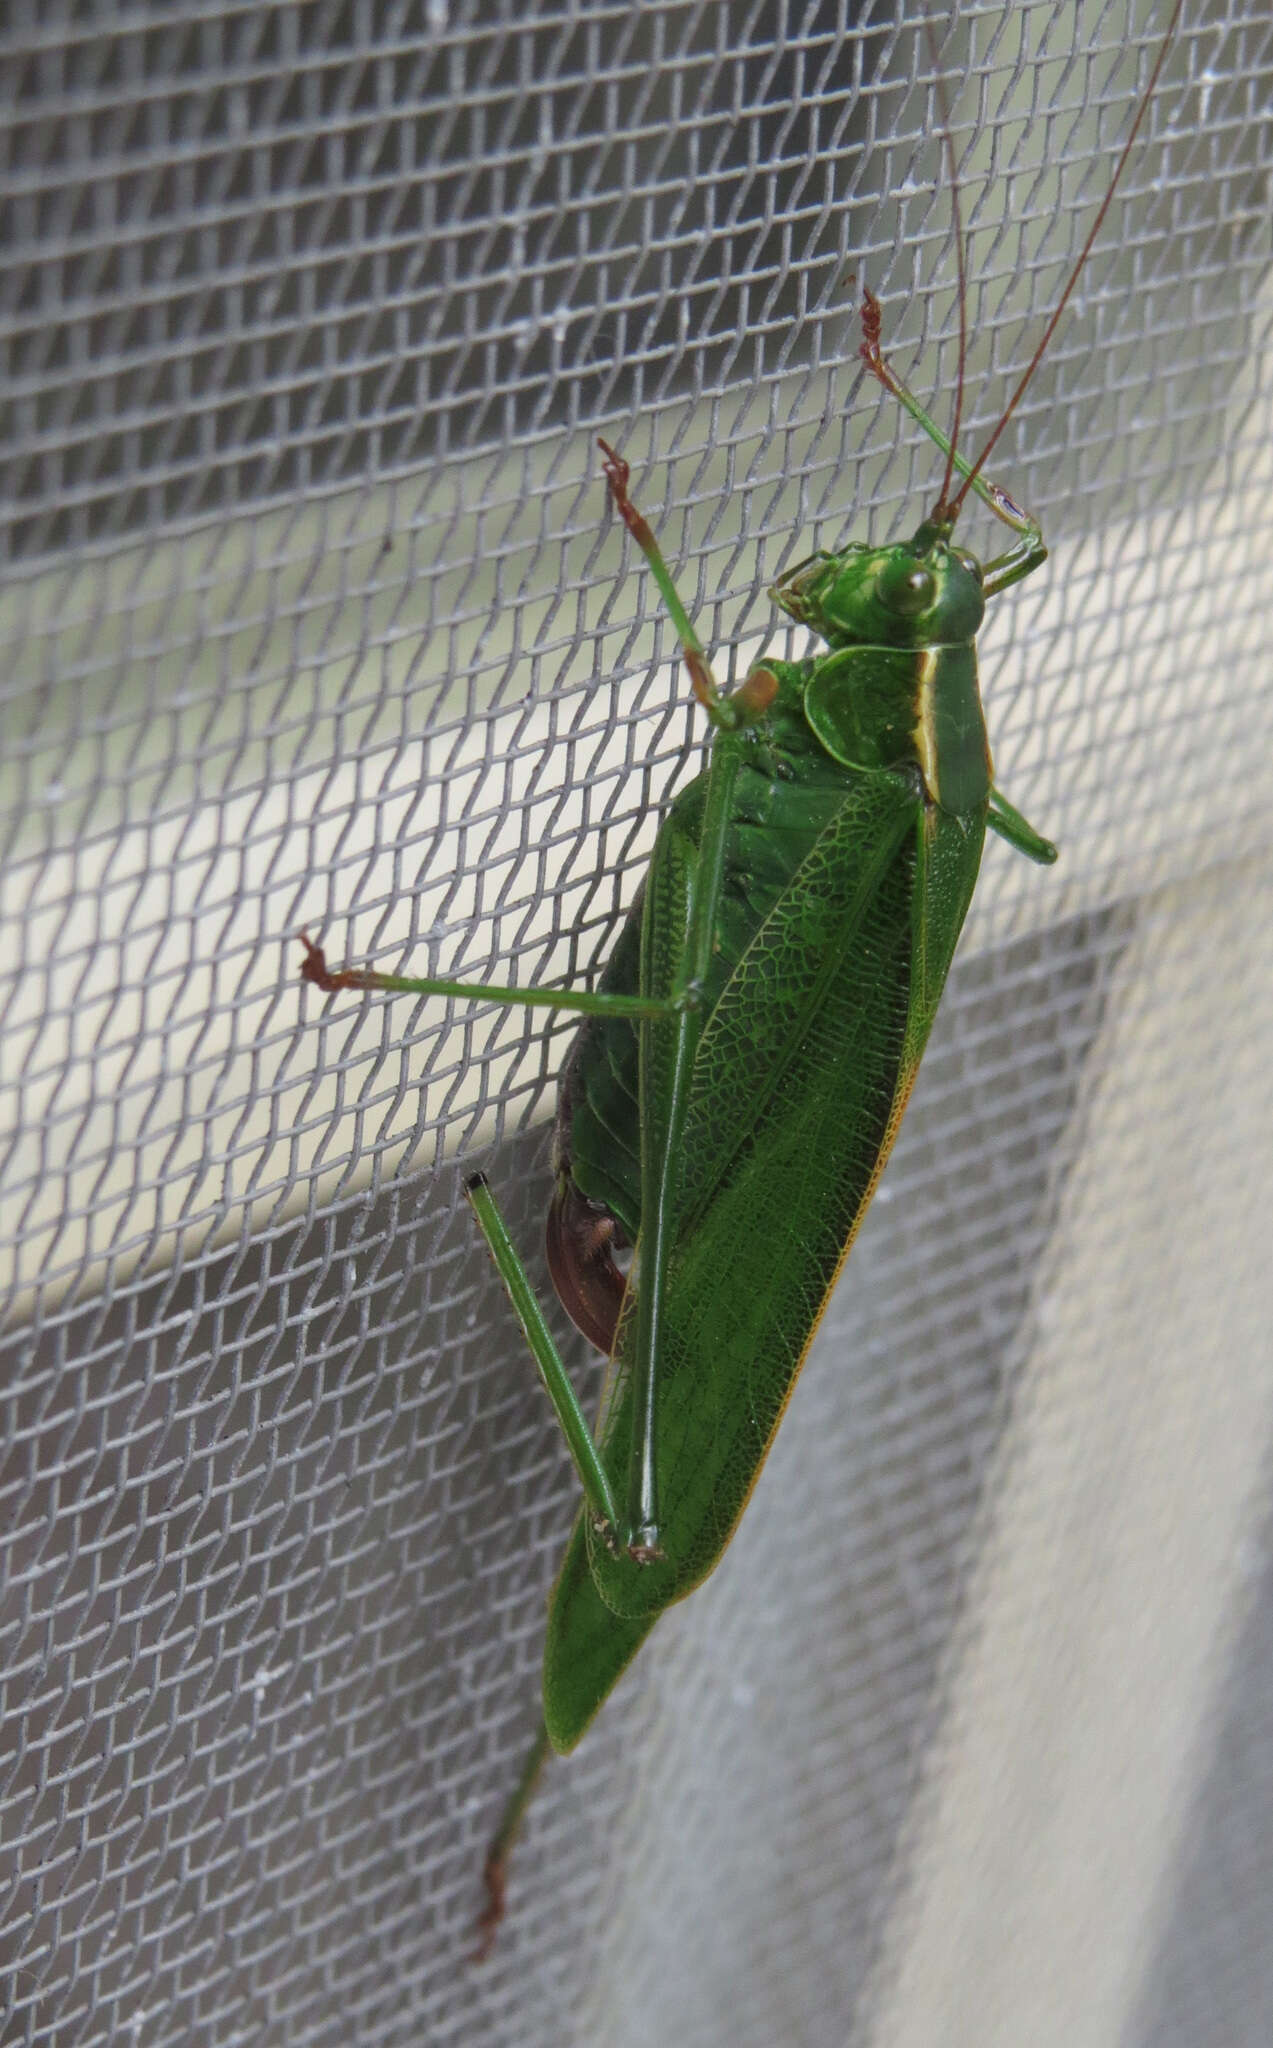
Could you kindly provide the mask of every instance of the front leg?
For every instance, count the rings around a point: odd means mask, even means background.
[[[777,690],[776,678],[763,666],[752,672],[732,697],[723,696],[713,676],[707,654],[678,593],[650,525],[629,497],[630,465],[602,438],[598,443],[606,458],[603,469],[617,513],[645,556],[675,628],[696,697],[716,729],[725,732],[756,721],[770,707]]]

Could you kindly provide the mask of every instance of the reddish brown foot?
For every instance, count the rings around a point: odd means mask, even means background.
[[[859,349],[860,358],[866,366],[890,392],[896,392],[896,381],[881,351],[882,311],[878,301],[868,287],[864,286],[861,319],[864,339]]]
[[[600,436],[597,443],[606,457],[603,470],[616,510],[642,549],[654,546],[650,528],[629,497],[630,465]]]
[[[630,466],[604,438],[598,436],[598,444],[606,458],[603,471],[617,506],[621,511],[627,501],[627,488],[630,478]]]
[[[501,1850],[493,1848],[487,1856],[483,1873],[487,1896],[487,1902],[478,1920],[478,1945],[472,1960],[476,1965],[487,1960],[492,1951],[499,1927],[505,1915],[507,1875],[506,1860]]]
[[[350,970],[333,971],[328,968],[323,948],[313,944],[304,931],[298,935],[307,952],[300,969],[301,977],[327,993],[350,988],[365,988],[369,985],[366,975]]]

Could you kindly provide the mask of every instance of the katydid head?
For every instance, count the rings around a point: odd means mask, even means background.
[[[924,647],[972,642],[986,610],[981,563],[969,552],[951,544],[952,520],[925,520],[911,540],[877,547],[853,543],[837,554],[821,553],[796,566],[771,588],[770,597],[789,617],[811,628],[835,648],[854,646]]]

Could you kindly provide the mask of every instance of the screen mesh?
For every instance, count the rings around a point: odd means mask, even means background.
[[[6,2043],[903,2043],[1266,2044],[1273,2034],[1273,1583],[1269,1537],[1273,986],[1270,285],[1273,28],[1266,0],[1189,0],[1143,131],[1068,314],[992,466],[1048,533],[1049,567],[995,603],[980,644],[987,714],[1004,789],[1063,849],[1047,873],[993,845],[907,1124],[741,1533],[709,1586],[669,1616],[577,1755],[551,1768],[514,1863],[509,1916],[490,1961],[472,1965],[482,1853],[534,1729],[544,1603],[575,1507],[564,1451],[460,1194],[465,1161],[485,1164],[541,1286],[548,1118],[571,1027],[478,1004],[319,995],[298,981],[302,926],[342,957],[483,981],[578,982],[595,970],[636,892],[660,811],[704,743],[653,589],[605,503],[595,435],[618,441],[723,681],[786,646],[765,587],[812,548],[911,528],[936,495],[941,461],[858,364],[857,298],[869,283],[905,377],[949,416],[959,328],[941,93],[957,158],[969,273],[965,446],[981,444],[1031,352],[1106,189],[1169,13],[1162,0],[990,0],[949,9],[835,0],[426,0],[120,9],[25,0],[3,31],[5,482],[0,820],[0,1394],[0,1986]],[[589,1399],[602,1368],[554,1309],[553,1325]],[[963,538],[987,556],[999,535],[977,510]]]

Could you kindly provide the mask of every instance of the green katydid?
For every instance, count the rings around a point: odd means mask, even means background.
[[[995,788],[978,689],[975,638],[987,603],[1047,559],[1040,527],[981,471],[1043,356],[1101,226],[1159,76],[1183,6],[1176,0],[1147,88],[1092,229],[1028,368],[976,462],[957,451],[964,348],[951,435],[938,428],[881,354],[879,306],[865,294],[863,361],[946,456],[939,499],[908,542],[819,553],[786,572],[770,592],[779,609],[826,641],[827,652],[758,665],[734,694],[723,696],[649,526],[630,499],[628,464],[602,440],[610,499],[653,572],[713,735],[710,765],[676,796],[661,826],[645,882],[594,992],[500,988],[329,967],[307,937],[303,976],[321,988],[434,993],[576,1011],[584,1017],[562,1080],[547,1244],[554,1287],[574,1322],[613,1362],[602,1422],[590,1429],[484,1175],[466,1186],[565,1435],[585,1496],[551,1600],[544,1661],[544,1723],[487,1859],[486,1946],[502,1913],[507,1856],[547,1752],[574,1747],[665,1607],[689,1593],[717,1564],[750,1495],[826,1302],[886,1162],[916,1075],[979,871],[985,827],[1040,864],[1057,853]],[[984,565],[951,538],[970,490],[1013,532],[1011,545]],[[962,244],[952,166],[963,329]],[[626,1278],[614,1254],[633,1248]]]

